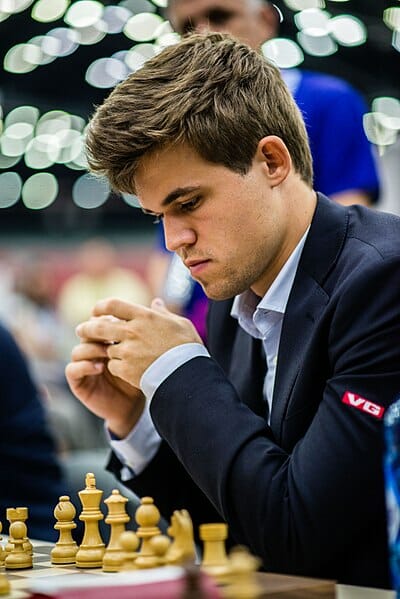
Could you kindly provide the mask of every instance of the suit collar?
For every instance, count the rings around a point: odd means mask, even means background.
[[[305,271],[317,282],[322,285],[331,270],[334,266],[341,251],[347,234],[349,215],[349,209],[337,204],[322,194],[317,193],[317,202],[309,233],[304,248],[300,261],[298,271]]]
[[[271,416],[271,426],[278,441],[281,436],[283,420],[285,416],[291,392],[300,369],[305,350],[317,323],[323,311],[329,300],[329,296],[323,286],[326,279],[336,263],[341,251],[347,234],[349,210],[340,206],[319,193],[318,200],[308,236],[305,244],[289,299],[283,323],[279,349]]]

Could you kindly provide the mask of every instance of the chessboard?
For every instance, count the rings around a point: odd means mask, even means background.
[[[50,553],[54,545],[46,542],[33,540],[33,568],[24,570],[7,571],[6,575],[11,585],[11,591],[6,599],[28,599],[35,588],[37,581],[54,583],[56,587],[59,580],[65,585],[66,577],[72,576],[76,582],[82,581],[82,587],[87,580],[92,581],[97,577],[102,587],[104,582],[119,578],[121,574],[103,572],[101,568],[91,569],[81,569],[73,565],[52,565],[50,559]],[[333,582],[307,578],[263,573],[256,573],[259,584],[259,599],[287,599],[296,597],[298,599],[333,599],[335,595],[335,586]],[[160,572],[153,572],[156,577]],[[85,593],[82,589],[82,598]]]
[[[105,572],[100,568],[83,569],[77,568],[74,564],[68,565],[55,565],[51,563],[50,553],[55,544],[39,541],[31,540],[33,547],[33,567],[21,570],[6,570],[5,574],[10,584],[10,593],[6,595],[7,599],[27,599],[34,594],[51,597],[63,596],[68,587],[78,589],[78,596],[80,597],[87,593],[87,589],[98,586],[102,588],[104,593],[109,585],[111,590],[106,596],[111,598],[115,596],[124,597],[121,593],[116,590],[116,582],[126,581],[127,584],[138,584],[146,578],[158,583],[162,583],[180,578],[182,574],[182,569],[173,567],[157,568],[147,572],[141,571],[125,573],[113,573]]]
[[[52,564],[50,558],[50,553],[54,545],[47,542],[31,540],[33,547],[33,567],[21,570],[2,570],[6,575],[10,583],[12,593],[6,596],[10,599],[24,599],[30,595],[29,590],[35,580],[51,577],[56,577],[67,576],[74,574],[83,577],[90,575],[103,576],[108,576],[100,569],[89,569],[91,570],[78,569],[74,564],[58,566]]]
[[[76,511],[68,496],[61,496],[54,512],[59,538],[56,544],[41,542],[29,539],[25,522],[29,515],[27,507],[7,508],[7,519],[10,523],[8,543],[2,550],[2,560],[5,565],[5,574],[1,573],[3,584],[0,590],[7,590],[7,580],[11,589],[7,596],[11,599],[44,598],[71,599],[127,599],[135,596],[141,599],[193,599],[198,597],[235,599],[239,597],[281,599],[292,597],[308,599],[313,598],[333,599],[335,595],[335,582],[261,573],[257,572],[261,562],[244,547],[236,547],[227,555],[225,545],[228,533],[227,523],[200,524],[199,535],[203,543],[199,560],[194,539],[192,520],[187,510],[174,510],[166,535],[159,529],[160,513],[151,497],[142,497],[135,512],[136,530],[125,530],[130,519],[125,508],[127,500],[116,488],[104,501],[108,512],[105,522],[111,526],[109,540],[106,547],[99,532],[99,522],[104,516],[100,508],[102,491],[97,489],[94,473],[86,473],[86,487],[78,493],[83,507],[78,517],[85,525],[83,539],[79,546],[73,538]]]

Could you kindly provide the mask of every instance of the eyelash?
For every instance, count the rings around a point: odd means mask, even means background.
[[[187,202],[180,204],[180,208],[182,212],[189,212],[197,207],[198,204],[200,200],[200,196],[196,196]]]
[[[196,196],[196,197],[184,203],[180,204],[179,208],[180,208],[181,212],[190,212],[196,208],[200,200],[200,196]],[[163,219],[163,215],[161,213],[160,215],[154,214],[153,217],[153,224],[157,224],[156,225],[161,223]]]

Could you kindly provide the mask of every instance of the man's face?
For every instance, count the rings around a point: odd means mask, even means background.
[[[269,7],[267,3],[261,4],[253,0],[171,0],[169,11],[169,18],[173,26],[178,33],[183,34],[193,31],[199,32],[208,30],[225,33],[229,33],[241,41],[246,43],[255,49],[259,48],[263,42],[276,35],[277,18],[273,8]]]
[[[184,144],[146,156],[143,160],[135,178],[136,191],[144,211],[162,217],[167,248],[177,253],[190,271],[193,278],[202,285],[207,296],[213,299],[227,299],[251,287],[256,294],[262,296],[276,276],[287,257],[289,226],[289,217],[279,193],[269,184],[264,161],[255,158],[249,172],[243,176],[223,166],[207,162],[188,146]]]

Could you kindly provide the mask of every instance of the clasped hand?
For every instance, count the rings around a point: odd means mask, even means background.
[[[111,430],[120,437],[125,436],[139,418],[144,406],[144,398],[140,390],[140,380],[146,369],[158,358],[170,349],[185,343],[202,342],[196,330],[190,321],[169,311],[159,299],[153,300],[150,308],[113,298],[98,301],[92,312],[93,318],[77,326],[76,332],[82,341],[72,350],[72,359],[66,368],[66,377],[73,393],[84,405],[98,416],[104,419]]]
[[[112,298],[97,302],[93,310],[94,318],[77,326],[77,333],[83,341],[88,340],[104,344],[108,359],[107,367],[111,374],[120,378],[135,387],[139,387],[141,377],[147,368],[159,357],[171,348],[186,343],[202,341],[190,321],[169,311],[159,299],[154,300],[150,308]]]

